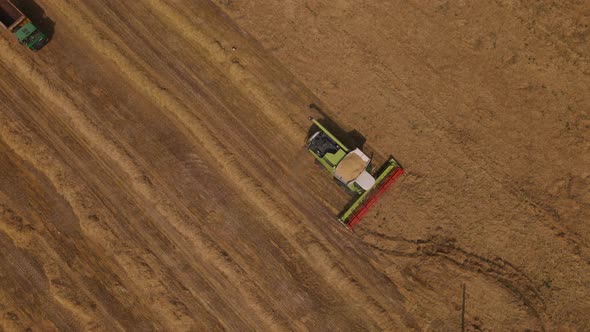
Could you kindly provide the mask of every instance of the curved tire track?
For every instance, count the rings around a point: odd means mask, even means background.
[[[396,236],[390,236],[373,231],[365,230],[362,236],[363,240],[366,244],[380,252],[390,255],[408,257],[438,257],[450,262],[462,269],[477,273],[497,282],[519,299],[531,313],[543,325],[542,315],[546,307],[546,303],[541,293],[528,276],[509,262],[499,257],[489,259],[467,251],[457,246],[454,239],[434,236],[426,239],[408,239]]]

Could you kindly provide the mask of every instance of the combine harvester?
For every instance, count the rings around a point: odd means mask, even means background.
[[[351,151],[321,124],[316,120],[310,117],[317,129],[309,138],[307,142],[308,150],[313,154],[317,161],[327,169],[337,181],[354,193],[355,198],[343,212],[338,217],[339,221],[351,231],[382,194],[404,171],[394,158],[390,157],[381,168],[374,173],[370,158],[358,148]]]

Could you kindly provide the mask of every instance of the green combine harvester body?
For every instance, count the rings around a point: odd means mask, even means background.
[[[322,166],[328,170],[339,183],[347,187],[355,196],[347,208],[337,217],[341,223],[351,230],[367,212],[380,196],[404,171],[394,158],[390,157],[380,169],[373,173],[371,159],[359,149],[350,150],[321,124],[317,120],[311,119],[317,128],[308,139],[307,143],[308,149]]]
[[[33,51],[37,51],[47,44],[49,38],[42,32],[9,0],[0,0],[0,25],[14,34],[20,43]]]

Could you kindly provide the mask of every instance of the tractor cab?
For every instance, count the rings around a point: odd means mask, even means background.
[[[316,158],[327,170],[331,172],[336,179],[351,190],[357,193],[361,194],[365,191],[371,189],[375,182],[375,178],[370,173],[371,159],[358,148],[351,151],[323,127],[319,125],[320,130],[311,135],[308,141],[308,148],[313,153]]]

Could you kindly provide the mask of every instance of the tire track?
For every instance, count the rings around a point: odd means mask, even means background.
[[[61,3],[55,7],[63,13],[65,17],[70,17],[80,33],[102,55],[117,65],[133,85],[155,104],[167,111],[166,115],[171,116],[180,126],[188,129],[195,141],[207,151],[209,156],[213,157],[226,178],[260,211],[265,215],[268,220],[272,220],[274,227],[305,255],[307,261],[311,263],[314,270],[341,293],[351,293],[356,302],[363,303],[369,312],[375,315],[380,327],[386,329],[396,325],[395,321],[384,308],[380,302],[366,294],[366,289],[350,276],[350,271],[344,268],[336,269],[324,263],[328,261],[333,262],[334,258],[328,250],[321,246],[305,247],[293,239],[303,236],[314,239],[309,233],[292,224],[293,219],[285,216],[282,208],[277,205],[271,195],[264,190],[262,185],[244,171],[243,166],[223,144],[211,130],[170,93],[159,88],[160,84],[129,59],[118,45],[102,37],[106,28],[100,23],[94,22],[86,8],[82,16],[65,3]],[[333,285],[333,280],[341,281]]]
[[[521,301],[529,311],[540,323],[545,331],[542,316],[546,307],[545,300],[533,281],[523,272],[507,261],[499,257],[489,259],[467,251],[457,246],[454,239],[434,236],[429,238],[412,240],[397,236],[390,236],[365,229],[361,236],[364,242],[372,248],[380,252],[395,256],[414,257],[425,257],[432,256],[442,258],[452,263],[462,269],[480,274],[499,283]]]
[[[419,92],[425,90],[424,86],[414,87],[407,83],[412,81],[399,76],[388,64],[379,61],[380,55],[372,50],[368,41],[356,37],[347,31],[346,35],[358,45],[362,45],[363,52],[376,63],[375,70],[377,76],[384,82],[395,82],[397,94],[402,100],[406,100],[409,104],[421,107],[413,107],[415,114],[421,114],[422,123],[428,123],[433,128],[447,132],[442,138],[448,142],[447,146],[455,146],[457,152],[466,157],[477,171],[482,173],[494,183],[499,185],[506,190],[511,197],[525,205],[531,206],[538,213],[543,216],[542,225],[556,234],[563,233],[568,235],[560,239],[569,247],[571,252],[586,262],[590,262],[588,241],[565,225],[560,222],[559,216],[554,209],[543,202],[545,194],[533,197],[523,192],[522,186],[516,185],[512,174],[505,172],[506,168],[499,166],[492,172],[488,166],[499,162],[489,155],[476,150],[461,140],[466,134],[464,129],[444,115],[440,109],[442,105],[431,105],[426,97]],[[458,96],[462,94],[457,92],[460,83],[451,78],[451,84],[448,77],[442,78],[436,68],[428,67],[433,77],[436,77],[438,82],[432,86],[445,87],[447,95]],[[494,137],[503,142],[502,146],[510,146],[514,142],[505,136],[501,135]],[[448,159],[449,150],[442,154],[436,151],[444,159]],[[412,7],[416,8],[416,13],[421,12],[420,6],[414,3]],[[437,116],[433,117],[426,110],[434,112]],[[421,63],[414,63],[415,67],[421,67]],[[437,89],[425,87],[426,89],[435,91]],[[462,107],[466,109],[471,108],[463,104]],[[432,140],[441,138],[436,135]],[[459,142],[452,139],[459,137]],[[583,248],[585,252],[581,252],[580,248]],[[399,37],[398,41],[403,42]]]

